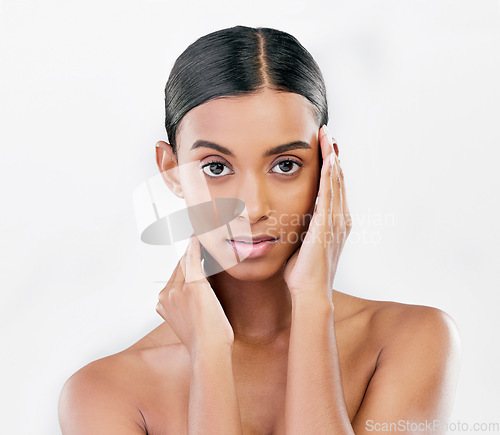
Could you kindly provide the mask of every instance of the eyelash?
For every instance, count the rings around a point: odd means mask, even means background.
[[[273,167],[278,165],[281,163],[286,162],[290,162],[294,163],[300,167],[304,165],[298,161],[291,158],[286,158],[276,163]],[[223,165],[223,166],[228,167],[228,166],[221,161],[219,160],[213,160],[211,161],[206,163],[201,166],[201,169],[206,168],[204,167],[209,166],[212,164],[217,163]],[[203,172],[208,178],[213,179],[218,179],[223,177],[222,175],[216,176],[211,176],[207,174],[203,171]],[[282,173],[277,173],[286,177],[290,177],[295,175],[298,171],[298,170],[290,174]]]

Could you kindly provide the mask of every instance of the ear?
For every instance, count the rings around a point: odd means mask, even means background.
[[[175,195],[181,198],[184,198],[182,188],[180,183],[177,158],[174,153],[171,145],[163,141],[159,141],[156,145],[156,161],[162,177],[166,184]]]

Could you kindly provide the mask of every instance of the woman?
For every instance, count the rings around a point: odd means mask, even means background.
[[[213,231],[197,231],[204,219],[190,213],[195,234],[161,294],[156,310],[166,321],[128,349],[93,362],[76,372],[65,384],[59,402],[60,423],[64,434],[301,434],[317,434],[381,432],[444,432],[454,393],[458,370],[460,347],[456,326],[447,314],[435,308],[357,298],[332,289],[339,258],[352,226],[338,156],[338,147],[326,128],[328,113],[325,84],[320,69],[308,51],[292,35],[273,29],[238,26],[207,34],[190,45],[175,62],[166,86],[166,126],[169,142],[157,142],[156,162],[168,187],[190,207],[223,197],[243,201],[244,211],[234,209],[229,224],[214,226]]]

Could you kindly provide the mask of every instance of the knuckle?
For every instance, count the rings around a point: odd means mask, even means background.
[[[346,225],[349,229],[352,228],[352,219],[350,215],[349,214],[346,218]]]
[[[161,302],[158,302],[155,308],[157,313],[161,315],[162,306]]]
[[[168,301],[170,301],[175,297],[177,293],[175,289],[175,287],[173,287],[168,293]]]
[[[171,285],[167,287],[166,287],[160,292],[158,297],[159,301],[164,302],[168,301],[172,292],[175,288],[175,285]]]
[[[338,219],[335,226],[337,234],[345,234],[346,230],[346,226],[344,220],[342,219]]]

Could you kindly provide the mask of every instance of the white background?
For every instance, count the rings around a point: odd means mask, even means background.
[[[163,90],[174,60],[192,42],[208,32],[238,24],[272,27],[290,32],[314,55],[326,79],[330,109],[329,131],[337,139],[354,227],[340,262],[334,288],[361,297],[435,306],[449,313],[457,323],[463,340],[463,362],[451,422],[500,422],[499,405],[498,337],[500,330],[499,222],[500,4],[495,0],[357,1],[258,1],[242,3],[225,1],[74,0],[3,0],[0,4],[0,85],[1,269],[0,297],[2,434],[58,434],[57,401],[64,381],[84,364],[125,349],[163,321],[154,309],[164,280],[168,280],[175,261],[170,248],[145,245],[140,240],[134,215],[133,191],[156,172],[154,142],[165,139]]]

